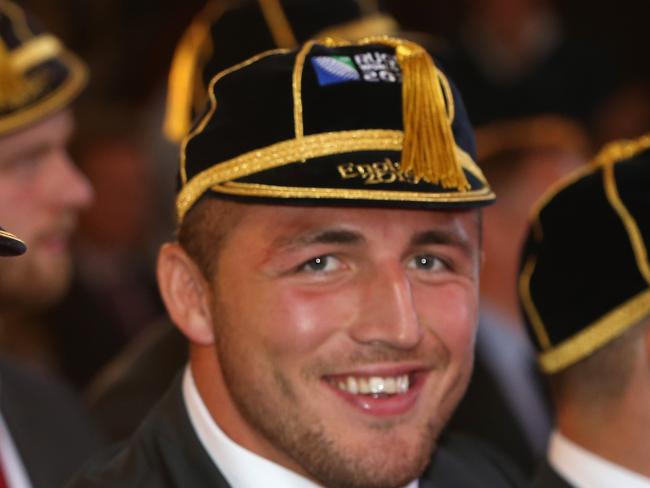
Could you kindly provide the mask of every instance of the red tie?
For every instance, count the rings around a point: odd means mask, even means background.
[[[9,488],[9,486],[6,480],[6,479],[4,471],[4,466],[1,459],[0,460],[0,488]]]

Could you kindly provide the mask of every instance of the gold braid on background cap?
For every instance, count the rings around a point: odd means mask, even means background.
[[[55,57],[61,53],[62,46],[58,39],[50,35],[40,35],[29,40],[16,49],[9,51],[4,43],[0,39],[0,108],[9,109],[20,106],[40,92],[46,82],[44,78],[36,77],[29,78],[24,75],[33,67]]]
[[[625,161],[650,148],[650,133],[635,140],[616,141],[605,146],[588,166],[575,171],[549,189],[532,211],[531,223],[536,241],[541,241],[543,237],[539,215],[554,197],[566,188],[580,179],[597,172],[602,171],[603,185],[606,199],[621,221],[626,231],[636,262],[638,270],[648,285],[646,289],[611,310],[572,336],[556,344],[552,344],[545,325],[534,302],[530,289],[530,285],[536,266],[536,255],[529,256],[519,279],[519,293],[523,308],[532,326],[542,350],[539,354],[538,360],[542,370],[549,374],[555,373],[589,356],[642,320],[650,311],[650,264],[646,245],[635,220],[620,198],[614,172],[614,168],[617,163]]]

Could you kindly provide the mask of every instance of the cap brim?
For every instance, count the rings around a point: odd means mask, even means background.
[[[17,256],[22,254],[27,250],[26,245],[22,241],[12,234],[3,230],[0,230],[0,256]]]

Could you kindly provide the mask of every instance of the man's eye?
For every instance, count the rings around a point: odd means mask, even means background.
[[[437,271],[441,270],[448,269],[447,264],[441,259],[435,256],[429,255],[417,255],[419,256],[414,256],[408,264],[408,268],[417,269],[428,271]]]
[[[335,270],[339,269],[341,262],[333,256],[323,255],[325,256],[319,256],[308,261],[301,265],[300,268],[301,271],[312,272],[319,272],[319,273],[335,271]]]

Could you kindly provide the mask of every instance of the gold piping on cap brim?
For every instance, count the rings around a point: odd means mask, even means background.
[[[492,200],[494,196],[490,189],[485,187],[478,190],[460,193],[445,193],[417,192],[398,190],[374,190],[335,188],[292,187],[236,182],[227,182],[210,187],[211,191],[232,195],[277,198],[298,198],[321,199],[354,200],[381,201],[385,202],[452,203],[460,203],[469,201],[476,202]]]
[[[218,185],[259,172],[299,161],[300,156],[309,159],[366,150],[379,151],[400,151],[403,145],[403,132],[398,130],[355,130],[324,133],[304,136],[301,138],[284,141],[262,148],[248,152],[229,160],[215,164],[193,177],[183,186],[177,198],[178,219],[181,223],[186,213],[207,190]],[[456,146],[454,157],[460,164],[485,185],[485,200],[495,198],[480,169],[466,152]],[[440,201],[439,195],[420,191],[416,201]],[[452,198],[456,201],[465,201],[474,199],[476,194],[472,192],[467,192],[462,195],[452,197],[445,193],[442,198]],[[321,190],[315,188],[310,194],[314,195]],[[332,194],[329,190],[323,188],[323,193]],[[395,196],[397,192],[385,192]],[[404,197],[412,192],[404,192]],[[367,199],[384,199],[367,197]],[[257,195],[254,191],[249,195]]]
[[[642,292],[614,309],[573,336],[548,350],[539,353],[538,361],[543,371],[549,374],[556,373],[589,356],[603,346],[610,342],[647,317],[650,313],[650,289]]]
[[[12,240],[17,241],[23,244],[24,244],[24,242],[12,233],[0,229],[0,236],[8,238]]]
[[[69,71],[67,78],[56,88],[52,92],[28,107],[16,111],[8,115],[0,116],[0,136],[20,129],[36,121],[43,119],[70,104],[80,93],[87,83],[88,73],[85,65],[76,55],[64,49],[56,58],[65,65]]]

